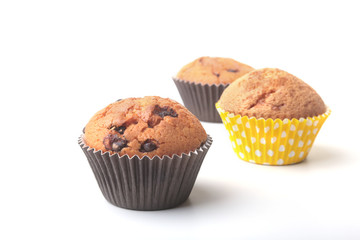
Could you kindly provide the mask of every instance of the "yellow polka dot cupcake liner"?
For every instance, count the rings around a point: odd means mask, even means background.
[[[266,165],[287,165],[297,163],[303,161],[307,156],[321,127],[331,112],[329,108],[324,114],[314,117],[296,119],[274,119],[257,119],[253,117],[242,116],[227,112],[222,109],[216,103],[216,107],[225,126],[228,131],[233,149],[240,159],[254,163]]]

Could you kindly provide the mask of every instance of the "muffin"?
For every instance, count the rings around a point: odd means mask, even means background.
[[[253,70],[253,68],[229,58],[211,57],[201,57],[183,67],[173,79],[179,91],[185,106],[202,121],[213,122],[222,122],[216,110],[215,105],[225,88],[236,79]]]
[[[142,98],[129,98],[114,102],[98,112],[91,118],[84,129],[84,134],[79,138],[79,143],[87,157],[104,197],[111,203],[120,207],[139,210],[155,210],[175,207],[185,201],[189,196],[204,158],[212,142],[211,138],[206,133],[199,120],[182,105],[172,100],[158,97],[146,97]]]
[[[230,138],[234,150],[241,159],[251,162],[268,165],[282,165],[291,164],[303,161],[307,156],[322,125],[327,118],[330,112],[319,95],[307,84],[293,75],[282,70],[270,68],[255,70],[234,81],[224,92],[216,105],[224,124],[230,134]]]

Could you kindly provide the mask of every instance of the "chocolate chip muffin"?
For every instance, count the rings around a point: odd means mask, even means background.
[[[145,156],[151,157],[178,154],[187,153],[200,147],[207,140],[207,135],[197,118],[181,105],[173,100],[156,97],[146,97],[142,98],[128,98],[111,104],[94,115],[86,126],[84,139],[86,144],[91,147],[104,152],[109,151],[113,154],[116,153],[123,155],[127,154],[131,157],[135,155],[140,157]]]
[[[183,106],[173,100],[157,97],[145,97],[143,98],[131,98],[119,100],[109,105],[94,115],[83,130],[84,134],[79,139],[79,144],[87,158],[101,190],[105,198],[113,205],[124,208],[138,210],[157,210],[175,207],[185,201],[190,195],[204,158],[212,143],[211,137],[207,135],[199,120]]]
[[[284,119],[313,117],[325,113],[326,107],[323,101],[313,88],[295,76],[282,70],[271,68],[266,68],[253,71],[245,75],[234,82],[224,91],[219,101],[219,106],[226,111],[244,116],[260,118]]]
[[[185,106],[202,121],[213,122],[222,122],[215,108],[215,103],[217,102],[225,88],[232,82],[243,75],[253,70],[253,68],[229,58],[211,57],[201,57],[183,67],[173,79],[179,91]]]
[[[245,64],[236,61],[230,58],[212,57],[201,57],[184,66],[177,74],[176,78],[191,82],[206,84],[228,84],[247,73],[255,69]]]

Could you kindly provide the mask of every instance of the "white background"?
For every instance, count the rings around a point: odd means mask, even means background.
[[[350,1],[270,1],[143,1],[14,1],[0,1],[0,99],[1,105],[0,144],[2,153],[0,159],[0,239],[290,239],[360,239],[360,175],[359,124],[360,6]],[[224,125],[204,123],[204,127],[213,138],[214,142],[205,160],[190,198],[180,207],[170,210],[147,212],[125,210],[110,205],[101,194],[84,154],[76,143],[83,127],[94,113],[119,98],[157,95],[182,101],[171,78],[182,66],[200,56],[230,57],[257,68],[278,67],[299,77],[316,89],[333,112],[322,128],[307,160],[298,165],[279,167],[261,166],[240,161],[232,150]]]

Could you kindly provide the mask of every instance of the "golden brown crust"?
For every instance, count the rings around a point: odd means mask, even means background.
[[[104,152],[117,153],[121,155],[127,154],[131,157],[135,155],[152,157],[156,155],[160,157],[165,155],[169,155],[187,153],[200,147],[207,139],[207,135],[205,131],[197,118],[184,107],[175,101],[158,97],[145,97],[143,98],[130,98],[115,102],[109,105],[95,114],[86,126],[84,139],[86,144],[91,147]]]
[[[249,66],[236,61],[230,58],[210,57],[201,57],[184,66],[178,73],[176,77],[181,80],[198,83],[209,84],[228,84],[247,73],[253,70],[253,68]]]
[[[314,89],[298,78],[282,70],[271,68],[266,68],[253,71],[245,75],[232,83],[223,93],[219,101],[219,106],[226,111],[244,116],[260,118],[277,118],[284,119],[313,117],[322,114],[326,111],[326,106],[321,98]]]

